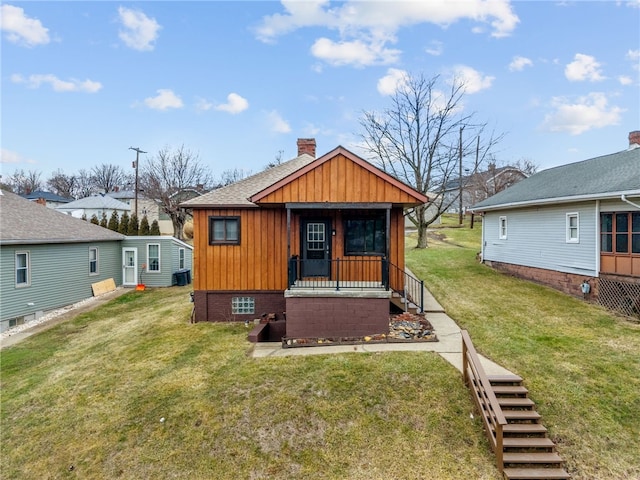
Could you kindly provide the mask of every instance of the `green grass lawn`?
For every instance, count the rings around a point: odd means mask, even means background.
[[[189,286],[130,292],[105,305],[27,339],[1,352],[0,477],[15,479],[164,479],[173,478],[196,479],[495,479],[499,477],[477,417],[470,419],[472,404],[458,371],[434,353],[343,354],[322,356],[252,359],[243,324],[190,324]],[[469,330],[478,350],[523,377],[574,479],[640,479],[640,326],[591,305],[543,287],[502,275],[476,262],[481,225],[477,229],[443,227],[436,230],[426,251],[407,248],[408,263],[461,326]]]
[[[434,353],[347,354],[255,360],[247,355],[250,349],[244,324],[189,324],[188,286],[131,292],[105,305],[2,351],[1,477],[16,479],[76,478],[89,479],[220,479],[419,479],[499,479],[478,419],[470,419],[472,404],[458,372]]]
[[[407,240],[407,263],[417,276],[424,279],[427,286],[458,324],[469,331],[478,351],[523,377],[553,439],[558,443],[561,456],[567,461],[567,468],[576,479],[640,479],[640,341],[640,325],[595,306],[545,287],[498,273],[476,261],[476,254],[480,249],[481,224],[475,229],[444,228],[433,231],[428,250],[414,250],[415,239]]]

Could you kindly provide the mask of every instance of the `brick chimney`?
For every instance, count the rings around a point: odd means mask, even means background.
[[[636,130],[629,133],[629,148],[636,148],[640,146],[640,130]]]
[[[42,197],[40,197],[36,199],[35,202],[36,203],[40,205],[42,205],[46,207],[46,200]]]
[[[316,140],[313,138],[299,138],[297,141],[298,152],[298,156],[306,153],[310,155],[315,158],[316,154]]]

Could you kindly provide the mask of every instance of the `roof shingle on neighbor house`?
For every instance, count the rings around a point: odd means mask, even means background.
[[[94,224],[48,208],[20,197],[12,193],[0,191],[0,245],[21,244],[77,243],[79,242],[110,241],[123,240],[125,236]]]
[[[70,198],[63,197],[54,193],[45,191],[38,190],[27,194],[20,194],[21,197],[31,201],[37,201],[41,199],[47,202],[65,204],[74,200]]]
[[[544,204],[559,203],[593,199],[619,198],[623,195],[640,195],[640,146],[633,142],[630,133],[630,146],[627,150],[582,161],[544,170],[473,206],[472,210],[480,212],[484,211]]]
[[[99,194],[86,197],[70,202],[65,205],[57,208],[61,211],[68,211],[84,209],[122,210],[129,211],[130,207],[129,205],[105,194]]]

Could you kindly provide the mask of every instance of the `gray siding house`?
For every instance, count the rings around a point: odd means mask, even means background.
[[[151,287],[168,287],[176,282],[175,272],[192,269],[192,250],[190,246],[172,237],[128,237],[83,220],[61,213],[7,192],[0,191],[0,331],[41,316],[48,311],[78,302],[93,296],[92,284],[108,279],[113,278],[116,285],[135,286],[141,281]]]
[[[482,261],[497,269],[554,287],[569,294],[597,300],[604,305],[632,315],[640,315],[640,131],[629,133],[629,148],[623,151],[542,171],[473,206],[471,210],[484,216],[482,227]]]

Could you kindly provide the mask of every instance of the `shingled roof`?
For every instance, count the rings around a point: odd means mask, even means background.
[[[19,244],[37,244],[70,243],[123,240],[125,236],[89,222],[61,213],[25,199],[12,193],[0,191],[0,245]]]
[[[209,192],[180,204],[180,206],[188,208],[204,208],[213,206],[228,207],[255,207],[257,206],[249,200],[250,197],[281,180],[314,161],[314,157],[308,154],[303,154],[281,164],[251,176],[232,184]]]
[[[595,199],[617,198],[621,195],[640,195],[640,148],[636,147],[619,152],[557,167],[542,171],[480,202],[471,208],[475,211],[481,211],[556,203]]]

